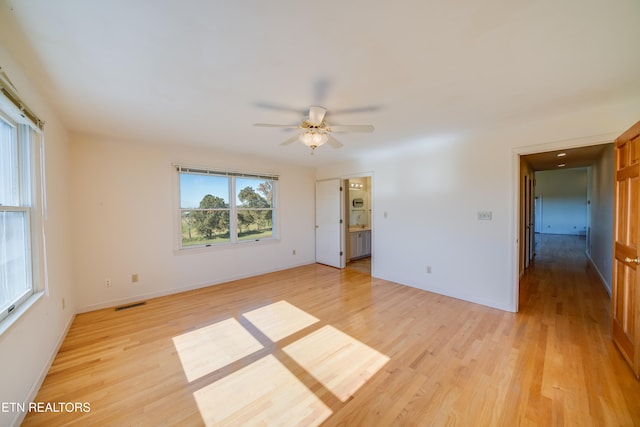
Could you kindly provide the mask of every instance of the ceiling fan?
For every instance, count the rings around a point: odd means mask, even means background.
[[[284,141],[279,145],[288,145],[298,140],[311,148],[312,152],[318,147],[326,143],[335,148],[339,148],[344,145],[334,137],[331,133],[363,132],[368,133],[373,132],[374,128],[372,125],[329,125],[325,119],[327,109],[320,106],[311,106],[309,110],[309,115],[303,119],[301,123],[297,125],[283,125],[275,124],[255,123],[254,126],[267,127],[272,127],[288,129],[299,129],[299,134]]]

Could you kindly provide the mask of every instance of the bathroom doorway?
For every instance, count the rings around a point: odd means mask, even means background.
[[[348,178],[344,181],[345,195],[345,228],[346,268],[355,270],[369,274],[371,274],[372,240],[372,201],[371,176]]]

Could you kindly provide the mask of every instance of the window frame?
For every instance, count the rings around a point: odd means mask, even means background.
[[[23,212],[25,216],[24,224],[25,268],[25,290],[18,299],[7,302],[7,306],[2,308],[0,315],[0,334],[10,327],[35,301],[39,299],[46,287],[46,279],[44,263],[44,252],[43,241],[38,230],[42,228],[44,215],[43,184],[43,146],[41,137],[33,137],[40,131],[18,111],[9,104],[7,98],[0,94],[0,120],[13,128],[12,143],[16,153],[17,167],[11,176],[18,181],[18,196],[17,204],[0,204],[0,212]]]
[[[275,174],[241,172],[201,167],[187,166],[179,164],[172,164],[175,180],[175,207],[174,212],[176,212],[175,253],[197,252],[201,250],[208,250],[216,248],[222,248],[237,247],[237,245],[260,244],[279,241],[278,204],[278,184],[279,176]],[[265,181],[271,181],[272,187],[271,206],[267,208],[260,208],[260,210],[271,210],[271,236],[267,237],[240,239],[238,237],[239,230],[238,225],[238,212],[245,210],[259,210],[255,208],[249,208],[238,206],[237,199],[238,195],[236,185],[238,178],[261,179]],[[182,208],[181,197],[181,174],[188,174],[225,177],[227,181],[228,208]],[[215,243],[207,243],[183,246],[182,225],[183,211],[198,211],[229,211],[229,240]]]

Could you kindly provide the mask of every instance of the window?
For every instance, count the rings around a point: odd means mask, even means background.
[[[4,114],[0,114],[0,320],[6,317],[31,296],[37,287],[34,265],[36,265],[34,254],[39,251],[32,249],[37,241],[34,236],[35,225],[38,221],[38,214],[36,210],[36,152],[38,148],[35,142],[35,132],[26,124],[17,123]]]
[[[275,195],[277,176],[267,176],[195,169],[178,166],[180,211],[180,248],[189,248],[271,239],[276,237],[274,224],[275,212]]]
[[[4,332],[39,297],[46,286],[46,274],[43,224],[45,212],[43,198],[44,193],[41,169],[44,165],[43,158],[42,131],[44,124],[20,99],[5,72],[0,68],[0,322],[0,333]]]

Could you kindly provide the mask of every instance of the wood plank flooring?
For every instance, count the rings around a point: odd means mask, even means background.
[[[89,402],[90,412],[28,413],[24,426],[89,425],[112,426],[190,426],[211,425],[442,426],[552,426],[627,426],[640,425],[640,385],[609,339],[609,297],[583,255],[584,237],[544,236],[535,261],[521,282],[520,313],[508,313],[380,280],[357,271],[311,265],[147,301],[146,305],[122,311],[103,310],[77,315],[35,401],[40,402]]]

